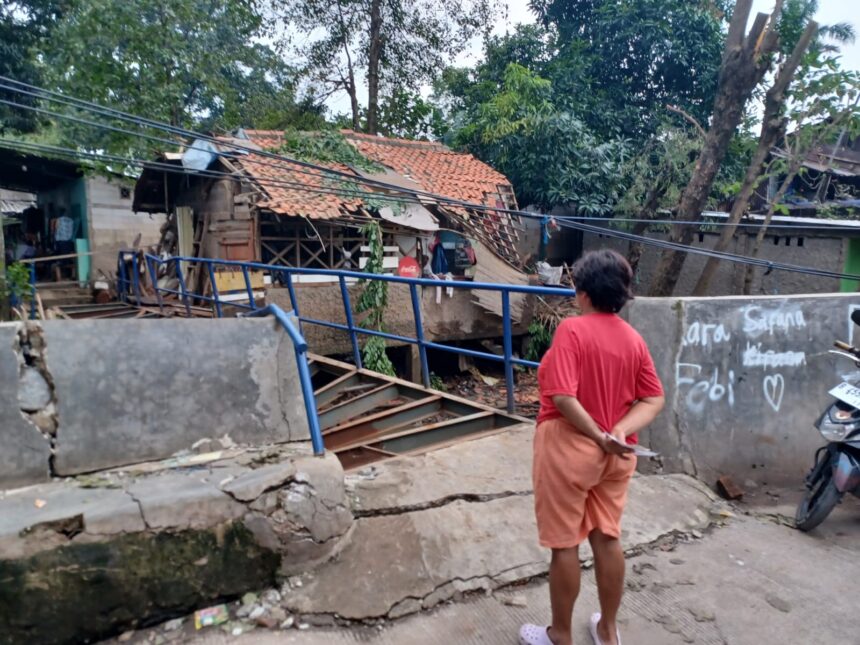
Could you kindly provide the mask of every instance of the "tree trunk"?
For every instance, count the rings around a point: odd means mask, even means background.
[[[343,83],[350,99],[352,115],[352,127],[354,131],[360,131],[361,127],[360,120],[360,108],[357,96],[357,87],[356,83],[353,63],[349,48],[347,23],[340,3],[337,3],[340,22],[340,28],[342,44],[345,54],[347,62],[347,78]]]
[[[768,27],[768,17],[764,14],[758,15],[748,36],[744,38],[745,27],[751,8],[751,0],[739,0],[730,26],[720,74],[719,86],[714,106],[712,122],[691,178],[680,199],[677,216],[680,222],[696,222],[701,220],[701,214],[731,139],[742,119],[744,108],[756,85],[760,82],[767,70],[769,57],[777,45],[777,35],[774,29],[784,2],[778,0]],[[662,254],[649,292],[651,296],[671,296],[679,277],[687,254],[681,250],[667,250]],[[695,226],[676,224],[672,229],[669,241],[687,246],[692,243],[695,233]]]
[[[381,0],[372,0],[370,16],[370,32],[368,58],[368,106],[366,132],[370,134],[376,134],[378,129],[379,71],[382,46],[382,33]]]
[[[767,92],[760,136],[757,147],[746,173],[741,189],[734,202],[728,219],[714,248],[718,253],[726,251],[737,230],[737,226],[743,216],[758,185],[767,157],[773,148],[785,134],[787,126],[786,120],[782,115],[786,91],[795,74],[804,54],[810,45],[817,32],[818,24],[810,21],[791,56],[781,68],[772,86]],[[718,267],[720,260],[712,255],[707,261],[693,292],[693,296],[706,296],[712,279]]]
[[[352,127],[354,131],[361,131],[360,112],[360,107],[358,102],[356,85],[351,63],[349,66],[349,77],[346,89],[350,99],[352,115]]]

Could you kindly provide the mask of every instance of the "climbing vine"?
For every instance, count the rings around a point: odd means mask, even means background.
[[[356,313],[368,313],[363,322],[365,327],[380,332],[384,331],[384,315],[388,302],[388,283],[380,280],[362,280],[358,283],[364,286],[356,306]],[[385,351],[385,340],[377,336],[370,336],[362,348],[362,360],[365,368],[390,376],[396,376],[394,367]],[[362,227],[362,233],[366,237],[370,251],[365,273],[381,274],[383,270],[384,246],[382,230],[377,221],[370,221]]]

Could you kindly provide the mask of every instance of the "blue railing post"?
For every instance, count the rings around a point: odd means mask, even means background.
[[[32,320],[36,319],[37,308],[36,301],[37,290],[36,283],[36,267],[35,262],[31,262],[29,269],[29,276],[31,295],[30,318]]]
[[[416,284],[410,284],[410,292],[412,303],[416,334],[416,338],[419,352],[424,387],[430,388],[430,380],[429,367],[427,357],[427,353],[423,331],[423,323],[418,292]]]
[[[128,294],[128,287],[127,270],[123,251],[120,251],[119,256],[118,268],[119,276],[117,288],[119,296],[119,300],[126,303]]]
[[[180,291],[181,297],[185,306],[187,317],[191,318],[191,310],[182,265],[182,261],[177,258],[176,261],[176,265],[177,275],[180,287]]]
[[[302,324],[300,316],[299,305],[293,282],[292,277],[292,273],[288,270],[285,269],[281,271],[285,277],[292,310],[296,318],[299,322],[299,329],[302,330]]]
[[[515,408],[514,389],[514,375],[512,359],[513,358],[512,343],[512,330],[510,308],[510,292],[507,290],[502,290],[503,333],[504,360],[505,372],[505,377],[507,392],[507,411],[512,414]]]
[[[348,331],[350,335],[352,346],[355,365],[358,369],[362,369],[362,363],[357,334],[353,319],[350,298],[346,284],[345,277],[341,275],[339,278],[341,292],[345,313]]]
[[[145,257],[145,260],[150,277],[155,291],[158,304],[161,313],[164,313],[163,299],[158,284],[158,280],[157,269],[154,268],[154,260],[150,257]]]
[[[243,317],[258,317],[273,315],[293,341],[298,372],[314,454],[320,456],[324,454],[325,449],[310,372],[307,355],[307,344],[301,333],[282,309],[276,305],[270,304],[260,309],[256,309],[239,315]]]
[[[137,306],[141,306],[141,298],[139,278],[139,268],[137,252],[134,252],[132,256],[132,272],[133,270],[132,283]]]
[[[215,279],[215,275],[213,267],[213,262],[207,260],[206,263],[210,280],[211,289],[216,311],[216,316],[220,319],[222,316],[222,311],[219,294]]]
[[[299,377],[302,391],[313,449],[315,455],[319,456],[323,455],[325,450],[319,418],[316,406],[316,402],[308,363],[306,350],[300,350],[297,344],[295,350],[296,361],[299,373]]]
[[[255,300],[248,267],[245,264],[242,268],[243,274],[244,279],[248,296],[249,304],[252,309],[256,308]]]

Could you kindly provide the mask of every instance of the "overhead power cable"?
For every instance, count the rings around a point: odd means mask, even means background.
[[[355,189],[344,189],[336,187],[310,187],[306,184],[268,177],[252,178],[247,175],[215,170],[190,171],[181,166],[163,162],[144,160],[117,155],[76,150],[62,147],[22,141],[0,140],[0,148],[26,152],[35,152],[44,153],[78,161],[92,161],[141,168],[150,168],[177,175],[190,175],[214,178],[221,178],[238,182],[251,181],[264,187],[282,188],[304,192],[342,197],[366,198],[371,196],[380,198],[385,201],[406,204],[414,204],[416,200],[404,196],[386,195]]]
[[[797,266],[723,252],[683,245],[653,238],[647,238],[635,234],[596,226],[563,221],[558,224],[563,228],[582,230],[634,242],[642,242],[661,249],[675,250],[747,264],[767,269],[793,271],[826,278],[860,280],[860,276],[839,273],[808,267]],[[167,172],[182,175],[188,174],[183,168],[168,163],[131,160],[125,157],[100,153],[91,153],[42,144],[23,142],[0,141],[0,147],[29,151],[47,152],[78,160],[84,159],[143,166],[145,164]],[[212,170],[205,170],[195,174],[206,177],[243,181],[244,177],[231,173]],[[294,189],[313,194],[325,192],[299,183]],[[412,203],[415,200],[392,196],[384,199]],[[263,179],[261,183],[277,185],[281,183],[276,180]],[[344,191],[338,190],[331,193],[342,197]]]
[[[202,135],[198,137],[220,145],[241,149],[248,153],[273,157],[287,163],[316,170],[321,173],[338,176],[354,183],[381,187],[392,192],[410,195],[421,195],[440,203],[476,211],[502,213],[527,218],[549,218],[549,214],[496,207],[474,203],[420,190],[409,190],[399,186],[364,177],[358,178],[351,174],[269,152],[237,145]],[[639,242],[655,247],[708,256],[767,268],[827,277],[860,280],[860,276],[843,274],[790,264],[774,262],[740,255],[697,248],[667,241],[662,241],[609,228],[570,221],[559,221],[563,227]],[[163,141],[174,146],[176,142],[74,117],[0,99],[4,104],[70,119],[98,128],[103,128],[149,139]],[[193,137],[199,134],[155,121],[138,117],[76,99],[70,101],[91,105],[98,111],[109,111],[113,117],[140,123],[146,122],[144,126],[169,131],[182,131]],[[305,186],[295,189],[310,192],[321,192],[317,188]],[[0,76],[0,80],[9,80],[20,85],[28,85]],[[63,96],[40,88],[35,88],[43,92]],[[9,87],[0,83],[0,88]]]

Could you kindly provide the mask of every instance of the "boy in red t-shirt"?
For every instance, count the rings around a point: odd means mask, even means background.
[[[519,640],[525,645],[568,645],[572,644],[571,617],[580,584],[579,544],[588,538],[593,551],[601,612],[591,615],[590,631],[596,645],[621,645],[616,620],[623,590],[625,562],[620,540],[620,520],[626,499],[628,485],[637,464],[632,445],[637,442],[636,433],[653,421],[664,405],[663,390],[644,339],[617,314],[631,297],[632,270],[625,259],[613,251],[603,250],[584,255],[572,269],[581,316],[562,321],[538,371],[541,402],[534,444],[533,477],[537,526],[541,545],[552,550],[549,580],[553,623],[547,627],[523,625]]]

